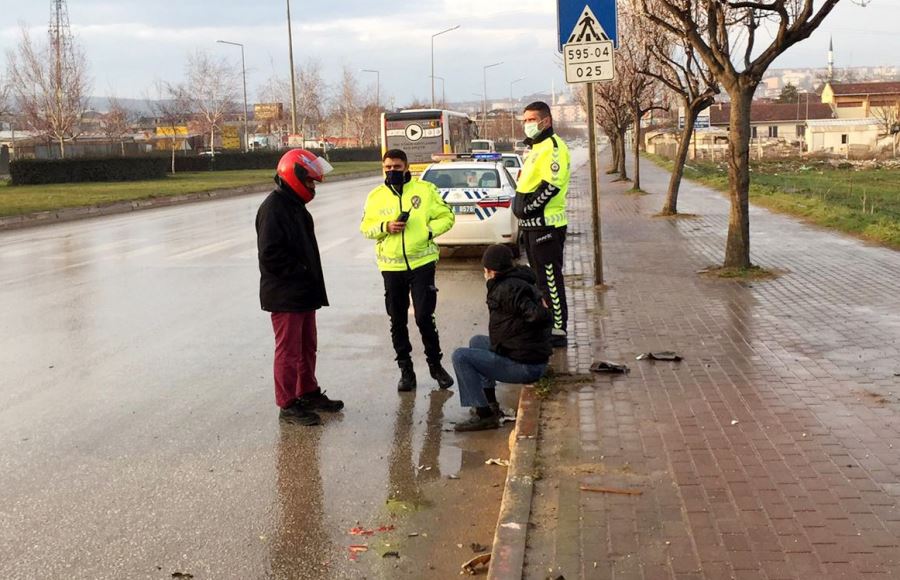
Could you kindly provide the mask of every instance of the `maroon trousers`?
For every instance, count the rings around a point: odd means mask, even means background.
[[[273,312],[271,316],[275,337],[274,376],[276,404],[282,408],[287,408],[302,395],[315,391],[319,388],[315,374],[317,350],[317,334],[315,310],[303,312]]]

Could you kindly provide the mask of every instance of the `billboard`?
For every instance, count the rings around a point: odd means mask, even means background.
[[[259,121],[272,120],[277,120],[283,117],[283,103],[258,103],[254,105],[254,118]]]

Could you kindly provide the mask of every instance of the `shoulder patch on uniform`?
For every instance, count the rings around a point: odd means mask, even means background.
[[[420,207],[421,203],[421,198],[418,196],[413,196],[411,200],[412,205],[414,209],[418,209]]]

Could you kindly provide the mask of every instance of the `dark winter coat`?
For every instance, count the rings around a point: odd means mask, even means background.
[[[518,362],[533,364],[546,363],[553,352],[550,340],[552,321],[551,313],[541,302],[542,295],[536,286],[536,277],[531,269],[524,267],[516,267],[507,272],[497,273],[495,277],[487,282],[487,303],[490,315],[489,324],[489,333],[492,351]]]
[[[265,199],[259,208],[256,219],[258,257],[261,276],[260,285],[260,302],[263,310],[273,312],[299,312],[315,310],[328,304],[320,256],[314,230],[314,221],[304,202],[295,194],[289,190],[278,188]]]

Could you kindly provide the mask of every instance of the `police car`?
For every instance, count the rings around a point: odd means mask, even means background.
[[[500,153],[482,153],[477,154],[442,154],[431,157],[435,162],[423,172],[421,179],[434,184],[455,215],[455,224],[451,230],[435,240],[438,244],[444,246],[484,245],[499,243],[508,244],[517,252],[518,223],[510,208],[515,194],[515,182],[505,166]]]
[[[524,164],[522,157],[516,153],[502,153],[502,160],[508,171],[513,178],[516,183],[520,176],[522,168]]]

